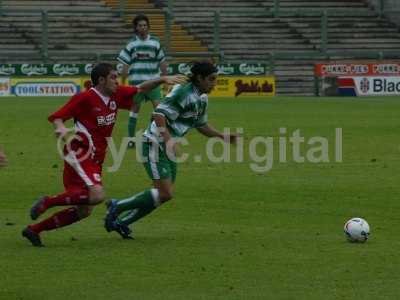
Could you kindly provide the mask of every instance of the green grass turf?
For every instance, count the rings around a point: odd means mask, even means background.
[[[89,218],[73,226],[42,234],[46,248],[36,249],[20,237],[20,230],[29,223],[28,211],[34,199],[39,195],[59,193],[62,188],[61,176],[62,164],[57,154],[51,126],[46,120],[47,115],[61,105],[66,99],[0,98],[0,143],[6,151],[10,162],[7,168],[0,169],[0,266],[0,299],[286,299],[399,299],[400,242],[397,238],[400,225],[399,176],[399,156],[400,100],[395,98],[278,98],[261,100],[243,99],[210,99],[209,120],[216,127],[244,127],[245,147],[245,162],[214,164],[205,160],[197,164],[190,159],[179,167],[175,198],[135,225],[135,241],[126,241],[104,231],[102,219],[106,208],[101,204]],[[253,136],[269,136],[277,138],[281,127],[287,128],[288,136],[298,128],[307,140],[313,136],[323,136],[329,139],[330,163],[294,163],[288,148],[288,163],[279,163],[275,145],[275,160],[271,172],[256,174],[249,167],[248,145]],[[108,196],[119,197],[129,196],[146,188],[150,183],[141,164],[137,162],[129,151],[119,171],[114,173],[104,172],[104,183]],[[372,228],[370,240],[364,244],[352,244],[345,241],[342,229],[345,221],[354,216],[366,217]],[[181,148],[191,154],[204,154],[206,139],[193,131],[187,137],[191,145]],[[334,128],[343,128],[343,163],[333,162]],[[114,133],[117,141],[126,133],[127,112],[121,112]],[[144,128],[151,109],[146,105],[142,112],[139,127]],[[112,165],[110,157],[105,166]],[[306,154],[308,146],[301,149]],[[262,154],[263,146],[257,149]]]

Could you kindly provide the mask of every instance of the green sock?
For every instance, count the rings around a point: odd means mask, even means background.
[[[129,137],[134,137],[135,135],[136,126],[137,120],[137,116],[130,116],[128,122],[128,133]]]
[[[116,209],[119,215],[118,220],[121,224],[128,225],[136,221],[145,216],[155,209],[156,207],[160,205],[158,193],[158,189],[154,189],[150,190],[146,190],[131,197],[123,200],[119,201]]]
[[[155,209],[155,207],[150,207],[152,208],[138,208],[128,211],[124,212],[119,218],[118,216],[118,223],[124,225],[128,225],[133,223],[147,215]]]
[[[125,211],[132,210],[136,208],[146,208],[154,206],[154,202],[153,198],[151,194],[151,190],[146,190],[133,196],[129,198],[127,198],[117,202],[116,212],[119,214]]]

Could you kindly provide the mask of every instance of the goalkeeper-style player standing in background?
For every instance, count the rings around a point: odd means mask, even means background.
[[[140,14],[133,19],[134,34],[133,38],[129,41],[124,49],[122,49],[117,59],[123,64],[122,77],[124,83],[127,77],[130,85],[137,85],[145,81],[167,75],[167,64],[165,58],[165,54],[159,39],[154,35],[149,33],[150,24],[147,16]],[[155,109],[162,98],[161,87],[159,86],[146,93],[138,93],[134,98],[134,104],[129,115],[128,126],[128,134],[130,138],[135,136],[137,120],[142,102],[151,101]],[[132,140],[127,146],[131,148],[134,147],[134,143]]]

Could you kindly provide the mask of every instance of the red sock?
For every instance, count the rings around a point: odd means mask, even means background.
[[[58,212],[46,219],[41,222],[36,224],[30,225],[29,226],[31,230],[37,233],[39,233],[43,231],[47,231],[66,226],[76,222],[85,217],[81,217],[78,212],[78,209],[75,207],[71,207]]]
[[[89,204],[89,194],[87,190],[81,189],[83,190],[68,190],[58,195],[50,197],[46,197],[44,202],[43,203],[44,208],[45,210],[52,207],[56,206],[77,205],[85,205]]]

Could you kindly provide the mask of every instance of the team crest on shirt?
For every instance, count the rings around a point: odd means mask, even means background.
[[[114,101],[110,101],[110,102],[109,106],[111,110],[116,110],[117,106],[116,107],[116,102]]]
[[[94,172],[93,177],[95,180],[95,181],[100,182],[101,182],[101,178],[100,174],[96,173],[95,174]]]

